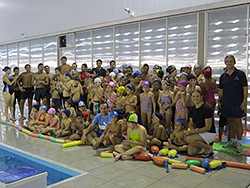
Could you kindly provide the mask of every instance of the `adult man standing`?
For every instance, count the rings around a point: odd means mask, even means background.
[[[222,116],[227,118],[229,126],[229,132],[231,139],[227,144],[223,146],[224,148],[235,147],[237,152],[240,153],[242,152],[242,146],[241,142],[243,133],[242,118],[245,114],[244,110],[245,110],[247,106],[248,86],[245,73],[239,70],[235,67],[236,61],[233,55],[229,55],[225,57],[226,71],[220,76],[219,89],[219,98],[218,107],[221,107],[222,111]],[[237,143],[236,140],[236,135],[237,137]]]
[[[33,95],[34,93],[34,89],[32,81],[33,74],[31,71],[31,66],[28,64],[26,64],[24,68],[25,68],[26,72],[21,73],[17,81],[18,86],[21,92],[21,97],[20,107],[21,115],[20,120],[22,120],[26,119],[23,114],[24,112],[24,104],[27,98],[28,98],[28,118],[31,112],[32,104]]]
[[[40,101],[43,100],[43,105],[46,105],[48,108],[47,100],[46,87],[50,86],[49,85],[49,80],[47,74],[43,72],[44,68],[44,65],[41,63],[39,63],[38,66],[38,72],[34,73],[32,79],[32,85],[36,87],[35,92],[35,99],[38,105],[39,104],[40,106]]]
[[[47,64],[44,68],[46,74],[47,74],[49,82],[48,86],[46,88],[46,97],[48,106],[47,106],[49,109],[50,105],[50,86],[52,78],[52,76],[55,74],[51,73],[50,72],[50,68]]]
[[[17,82],[14,83],[14,88],[15,98],[13,103],[13,107],[14,113],[13,111],[14,117],[15,119],[15,112],[16,100],[18,101],[19,109],[20,110],[21,92],[17,84]],[[19,77],[19,69],[18,67],[14,67],[13,72],[14,74],[10,77],[14,79],[17,77]]]
[[[96,74],[101,77],[106,77],[106,70],[100,66],[102,66],[102,60],[100,59],[99,58],[96,62],[97,67],[92,70],[96,73],[94,74]]]
[[[100,105],[100,112],[102,113],[97,114],[88,128],[83,131],[83,134],[81,140],[83,143],[84,144],[89,143],[89,142],[93,145],[97,144],[96,143],[95,137],[100,137],[105,130],[107,126],[107,125],[111,123],[110,114],[108,111],[108,106],[106,102],[102,102]],[[95,131],[95,130],[98,126],[98,131]]]
[[[61,57],[61,61],[62,65],[59,66],[61,70],[61,74],[63,75],[67,73],[70,73],[70,70],[73,68],[71,66],[67,64],[67,58],[68,57],[65,56]]]

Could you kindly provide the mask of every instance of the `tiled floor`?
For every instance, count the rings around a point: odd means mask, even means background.
[[[209,172],[204,175],[189,170],[170,169],[170,173],[166,173],[163,167],[156,166],[150,161],[146,162],[133,160],[129,161],[122,161],[114,162],[114,159],[108,158],[100,158],[99,153],[103,148],[96,151],[89,146],[76,146],[68,148],[62,148],[62,144],[58,143],[54,143],[49,141],[30,137],[20,132],[16,129],[12,127],[4,125],[0,125],[0,142],[14,147],[51,161],[55,161],[68,167],[72,167],[81,171],[87,172],[87,174],[69,181],[57,184],[50,187],[61,188],[71,188],[94,187],[106,188],[125,187],[135,187],[139,188],[144,187],[150,187],[155,188],[159,187],[178,188],[187,187],[216,188],[247,187],[250,183],[250,170],[241,169],[228,167],[222,170]],[[219,152],[215,151],[214,157],[220,159],[231,161],[241,162],[250,164],[250,157],[241,156]],[[3,105],[0,105],[0,115],[2,118],[4,114],[2,113]],[[185,156],[180,155],[178,160],[185,161]]]

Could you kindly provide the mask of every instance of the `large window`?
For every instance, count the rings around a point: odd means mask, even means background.
[[[92,67],[92,61],[91,52],[92,54],[91,47],[91,32],[84,32],[82,33],[77,33],[75,36],[75,41],[76,61],[79,69],[83,63],[85,63],[89,66],[87,67],[90,68]]]
[[[16,67],[17,65],[18,67],[18,56],[17,45],[16,43],[14,44],[8,45],[8,66],[12,68]]]
[[[188,64],[194,65],[197,61],[197,14],[192,14],[194,15],[187,15],[179,17],[169,18],[167,23],[168,45],[168,65],[174,65],[176,66],[178,70],[182,67]]]
[[[242,7],[240,8],[234,8],[226,10],[222,10],[214,11],[208,13],[208,36],[207,41],[208,39],[207,52],[207,64],[213,68],[213,74],[218,78],[223,71],[223,69],[225,66],[224,61],[224,57],[229,54],[235,56],[237,62],[236,67],[242,70],[246,70],[246,44],[247,22],[247,7]]]
[[[103,62],[102,67],[106,69],[107,68],[109,67],[109,62],[114,59],[113,50],[113,28],[108,28],[106,29],[105,29],[93,31],[93,57],[94,63],[93,61],[93,66],[96,67],[96,63],[95,63],[97,59],[101,59]]]
[[[161,65],[164,69],[165,71],[166,61],[166,19],[162,19],[164,20],[159,20],[141,23],[141,64],[147,63],[150,67],[151,72],[152,71],[152,67],[156,64]]]
[[[29,60],[29,42],[23,42],[19,43],[19,63],[20,73],[25,71],[24,67],[25,65],[30,63]]]
[[[49,65],[50,67],[50,71],[53,72],[54,72],[54,68],[56,68],[58,66],[57,61],[57,42],[56,37],[51,37],[49,38],[45,38],[43,41],[43,53],[44,51],[43,57],[44,61],[44,65]]]
[[[43,62],[42,55],[43,55],[42,52],[42,40],[40,39],[38,40],[34,40],[30,42],[30,60],[31,68],[32,72],[36,72],[38,71],[37,66],[38,68],[38,64]]]
[[[118,69],[123,63],[127,63],[131,65],[135,70],[140,68],[139,67],[139,31],[138,24],[130,24],[132,25],[128,25],[120,26],[115,28],[115,53],[117,65]]]

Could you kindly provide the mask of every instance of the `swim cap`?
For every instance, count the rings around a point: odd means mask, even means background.
[[[2,69],[5,73],[6,71],[12,69],[10,67],[6,66],[5,65],[4,69]]]
[[[187,76],[188,78],[188,74],[186,72],[182,72],[181,71],[180,76],[183,75]]]
[[[76,115],[76,117],[83,117],[83,116],[82,112],[78,111]]]
[[[117,89],[117,91],[123,93],[121,94],[125,93],[125,87],[123,86],[119,86]]]
[[[176,70],[176,68],[172,66],[168,66],[166,69],[166,72],[170,74]]]
[[[182,80],[178,82],[178,85],[181,85],[185,87],[189,84],[188,83],[186,80]]]
[[[111,80],[108,84],[108,86],[112,86],[110,87],[114,88],[116,87],[116,83],[112,81]]]
[[[164,79],[166,80],[162,80],[169,86],[170,86],[171,82],[169,79],[169,78]]]
[[[128,84],[125,86],[134,92],[135,91],[135,87],[133,85],[129,84]]]
[[[107,81],[108,83],[108,79],[105,77],[101,80],[103,81]]]
[[[211,78],[212,73],[210,69],[206,69],[204,72],[204,77],[207,78]]]
[[[132,113],[133,114],[130,114],[127,121],[130,122],[134,123],[138,123],[138,116],[136,114]]]
[[[51,114],[55,115],[56,113],[56,112],[55,108],[50,108],[47,113],[50,114]]]
[[[162,69],[162,67],[158,65],[154,65],[153,69]]]
[[[161,79],[164,75],[164,71],[162,69],[158,69],[157,71],[156,69],[156,73]]]
[[[213,70],[212,69],[209,65],[206,65],[203,70],[202,72],[204,75],[204,71],[207,69]]]
[[[110,113],[110,117],[115,116],[118,120],[118,115],[117,111],[113,111]]]
[[[201,65],[197,63],[197,64],[194,65],[195,68],[197,66],[201,68]]]
[[[85,105],[83,101],[80,101],[78,104],[79,107],[84,107]]]
[[[77,77],[73,80],[78,81],[80,81],[80,79],[81,78]]]
[[[68,109],[66,109],[62,111],[67,117],[69,117],[71,113]]]
[[[144,81],[142,84],[142,87],[146,86],[150,87],[150,83],[148,81]]]
[[[116,67],[113,71],[113,72],[118,73],[119,71]]]
[[[153,84],[155,82],[159,82],[161,85],[161,80],[156,78],[156,79],[153,80]]]
[[[71,70],[71,73],[74,74],[77,72],[75,70]]]
[[[112,72],[108,75],[111,77],[115,77],[116,76],[115,72]]]
[[[54,81],[58,81],[58,78],[57,77],[53,77],[52,80]]]
[[[183,119],[180,118],[175,121],[176,122],[177,122],[181,124],[183,127],[185,123]]]
[[[71,75],[68,73],[67,73],[63,75],[65,76],[63,77],[69,77],[71,80]]]
[[[87,117],[89,115],[87,111],[82,111],[82,113],[83,117]]]
[[[148,68],[149,70],[149,65],[145,63],[145,64],[142,65],[142,68]]]
[[[123,73],[119,73],[118,72],[117,77],[121,78],[125,75]]]
[[[94,83],[101,82],[101,79],[98,77],[94,79]]]
[[[47,107],[44,105],[43,105],[39,107],[39,110],[44,110],[46,112],[47,111]]]
[[[121,66],[127,68],[129,66],[127,65],[129,64],[125,63]]]
[[[192,68],[191,64],[187,64],[186,66],[185,64],[185,68],[189,68],[192,69]]]
[[[132,76],[132,78],[136,78],[137,76],[142,75],[141,71],[137,70]]]
[[[126,112],[123,117],[123,118],[127,119],[129,117],[130,113],[128,112]]]
[[[32,105],[32,108],[34,108],[38,110],[39,110],[39,105]]]
[[[163,120],[163,118],[162,114],[158,113],[154,113],[153,116],[157,118],[161,121]]]
[[[196,76],[195,75],[191,73],[192,74],[189,74],[187,78],[188,80],[188,81],[192,79],[196,79]]]

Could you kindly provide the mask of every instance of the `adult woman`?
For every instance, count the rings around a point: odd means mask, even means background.
[[[202,157],[209,157],[209,156],[212,152],[213,147],[209,144],[215,140],[216,134],[214,125],[212,119],[212,111],[210,107],[202,101],[202,94],[200,90],[195,90],[191,95],[192,100],[194,104],[190,111],[190,120],[189,125],[191,129],[191,130],[185,132],[187,136],[186,138],[189,145],[188,146],[188,155],[194,155],[199,153],[202,148],[206,149],[205,150],[205,151],[202,155]]]
[[[134,154],[141,153],[146,151],[146,141],[147,133],[146,129],[142,126],[138,124],[138,116],[135,114],[130,114],[127,120],[127,126],[128,124],[127,133],[127,138],[124,140],[123,141],[121,145],[116,145],[115,148],[116,151],[120,153],[116,155],[115,159],[116,161],[120,159],[121,158],[124,160],[128,159],[132,159]]]
[[[11,120],[15,121],[14,114],[14,109],[13,105],[15,97],[14,90],[14,84],[16,81],[18,77],[17,75],[14,79],[10,78],[11,68],[6,66],[3,70],[5,73],[5,74],[2,79],[3,79],[4,88],[3,91],[3,96],[5,103],[5,109],[6,121],[9,121],[8,112],[8,108],[10,108],[11,114],[12,119]]]

